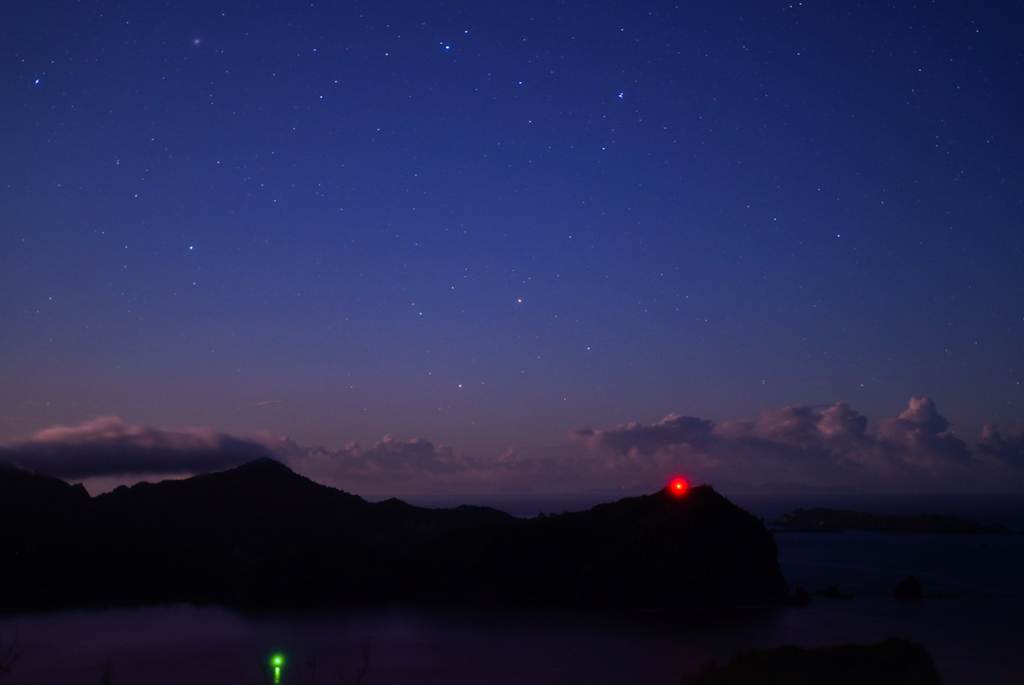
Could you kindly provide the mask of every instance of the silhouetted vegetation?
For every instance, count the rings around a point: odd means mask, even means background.
[[[102,685],[112,685],[113,679],[113,663],[109,658],[104,664],[101,677]]]
[[[360,685],[362,682],[365,676],[369,666],[370,654],[370,644],[368,643],[363,646],[361,652],[362,662],[356,671],[354,685]],[[340,685],[345,685],[347,682],[342,671],[337,672]]]
[[[775,542],[760,522],[705,485],[693,488],[681,499],[664,492],[601,505],[587,511],[523,520],[489,508],[424,509],[394,499],[376,503],[312,482],[273,460],[263,459],[229,471],[155,484],[142,483],[90,498],[80,486],[10,468],[0,473],[0,611],[180,602],[219,603],[246,609],[278,609],[392,603],[499,605],[658,610],[786,602],[789,595],[778,566]]]
[[[703,665],[696,674],[682,677],[681,685],[940,685],[941,681],[932,657],[923,646],[905,639],[893,637],[879,643],[868,645],[851,644],[813,648],[790,646],[740,652],[728,664],[720,665],[712,661]]]
[[[17,632],[11,642],[5,645],[1,635],[0,638],[0,678],[2,678],[10,673],[14,664],[20,656],[17,645],[18,641]]]

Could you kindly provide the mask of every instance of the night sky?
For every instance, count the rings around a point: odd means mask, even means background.
[[[848,487],[866,490],[1024,490],[1024,10],[1009,2],[254,2],[71,2],[12,0],[0,6],[0,440],[7,460],[73,479],[190,473],[270,452],[315,479],[359,493],[651,490],[678,474],[726,488]]]

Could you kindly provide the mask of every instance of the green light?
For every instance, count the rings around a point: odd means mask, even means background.
[[[271,657],[271,664],[274,670],[274,683],[276,684],[280,683],[281,672],[284,662],[284,657],[280,654],[276,654]]]

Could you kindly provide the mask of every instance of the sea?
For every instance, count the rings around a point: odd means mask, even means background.
[[[753,607],[708,613],[585,614],[550,611],[477,611],[405,607],[284,615],[248,615],[217,606],[182,605],[0,616],[0,671],[0,685],[112,684],[119,685],[262,685],[275,682],[270,656],[283,656],[279,683],[360,683],[371,685],[673,684],[711,658],[723,662],[740,650],[790,644],[805,646],[874,642],[897,635],[922,643],[932,655],[945,685],[1024,684],[1024,497],[947,495],[735,495],[729,499],[770,523],[781,514],[799,507],[827,506],[883,514],[947,514],[987,523],[1000,522],[1016,534],[1005,536],[941,536],[887,533],[774,532],[782,572],[788,583],[814,592],[833,585],[852,599],[813,596],[809,606],[798,608]],[[466,503],[490,505],[520,516],[584,509],[603,500],[598,495],[513,496],[467,499],[423,498],[413,503],[432,507]],[[912,574],[920,579],[927,598],[919,602],[902,602],[891,597],[896,583]]]

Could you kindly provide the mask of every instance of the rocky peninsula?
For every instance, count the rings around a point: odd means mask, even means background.
[[[598,506],[586,511],[522,520],[491,508],[467,506],[429,510],[394,499],[376,503],[314,482],[267,458],[231,470],[156,484],[142,483],[92,497],[80,486],[10,467],[0,469],[0,606],[2,612],[189,602],[215,603],[254,611],[392,604],[561,607],[565,608],[660,611],[786,603],[790,595],[779,568],[775,543],[761,522],[707,486],[694,487],[680,497],[666,490]]]

